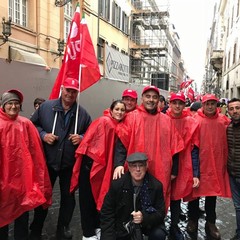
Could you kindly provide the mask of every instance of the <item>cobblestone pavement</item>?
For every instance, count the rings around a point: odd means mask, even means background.
[[[222,240],[229,240],[234,235],[235,231],[236,222],[235,221],[235,212],[233,206],[232,200],[228,199],[218,198],[217,203],[217,222],[216,224],[221,232]],[[44,227],[42,236],[42,240],[55,240],[56,225],[57,221],[58,214],[59,200],[60,202],[59,195],[59,189],[56,181],[56,185],[54,189],[53,198],[53,204],[50,208]],[[78,195],[76,192],[76,206],[71,224],[71,228],[73,233],[73,240],[82,240],[81,225],[78,201]],[[186,231],[187,217],[187,211],[186,204],[182,203],[183,218],[186,218],[179,222],[180,227],[185,236],[185,240],[194,239],[188,235]],[[204,214],[199,220],[198,240],[202,240],[207,239],[204,228],[205,225]],[[10,236],[9,240],[13,240],[13,225],[10,228]],[[166,218],[166,223],[167,229],[169,226],[169,213]],[[200,200],[200,207],[203,208],[204,200]],[[32,213],[30,213],[30,223],[32,218]]]

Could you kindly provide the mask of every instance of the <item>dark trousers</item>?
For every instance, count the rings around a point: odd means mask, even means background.
[[[145,234],[145,236],[148,236],[148,240],[165,240],[167,235],[167,230],[166,232],[165,226],[161,226],[156,228],[152,230],[151,230],[149,234]],[[128,235],[124,237],[117,237],[116,240],[130,240],[132,239],[130,235]]]
[[[237,237],[240,238],[240,178],[236,178],[232,176],[230,176],[230,183],[232,195],[232,198],[236,213],[236,218],[237,230],[236,228]]]
[[[99,213],[98,213],[93,195],[91,190],[90,179],[90,172],[92,164],[92,160],[86,156],[84,156],[83,159],[80,171],[79,184],[79,203],[80,209],[81,223],[83,234],[83,236],[88,237],[95,235],[95,229],[100,227]]]
[[[179,200],[171,200],[170,204],[171,220],[171,227],[178,227],[178,225],[180,217],[181,211],[181,199]]]
[[[74,193],[70,193],[70,188],[72,173],[72,168],[63,169],[59,171],[55,171],[55,170],[49,167],[48,169],[51,182],[52,186],[53,187],[56,181],[57,177],[59,177],[60,191],[60,204],[57,227],[60,229],[64,226],[68,226],[70,224],[74,210],[75,206],[75,198]],[[41,206],[34,210],[34,218],[32,223],[30,227],[31,230],[37,234],[41,234],[44,222],[48,212],[48,209],[45,209]]]
[[[205,197],[205,203],[206,221],[207,221],[211,223],[215,224],[216,220],[216,201],[217,197],[215,196],[207,196],[209,197]],[[199,197],[198,199],[191,201],[188,204],[188,215],[189,219],[194,220],[192,221],[197,221],[199,217]]]
[[[27,240],[28,238],[28,228],[29,212],[26,212],[24,213],[14,221],[14,239],[17,240]],[[5,226],[0,228],[0,240],[7,240],[8,238],[8,234],[9,226],[7,225]]]

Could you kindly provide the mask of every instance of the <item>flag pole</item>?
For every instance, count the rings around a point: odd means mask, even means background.
[[[58,112],[55,112],[54,120],[52,130],[52,131],[53,136],[55,131],[57,118],[58,116]],[[59,98],[60,98],[62,90],[62,84],[59,92]]]
[[[80,96],[81,82],[82,64],[80,64],[79,69],[79,90],[77,98],[77,107],[76,114],[75,125],[74,134],[77,134],[78,120],[79,111],[80,101]]]

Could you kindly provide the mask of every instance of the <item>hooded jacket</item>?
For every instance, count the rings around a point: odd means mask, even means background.
[[[10,223],[25,212],[33,209],[41,205],[47,206],[51,205],[52,189],[46,165],[40,138],[36,128],[27,118],[19,116],[13,119],[8,117],[8,116],[0,107],[0,227],[4,226]]]

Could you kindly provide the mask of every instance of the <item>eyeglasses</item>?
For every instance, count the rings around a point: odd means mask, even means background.
[[[142,168],[146,167],[146,163],[130,163],[127,165],[131,168],[138,169],[138,168]]]
[[[10,102],[12,101],[8,102],[5,104],[12,107],[14,105],[17,107],[21,106],[20,105],[20,103],[18,102]]]

